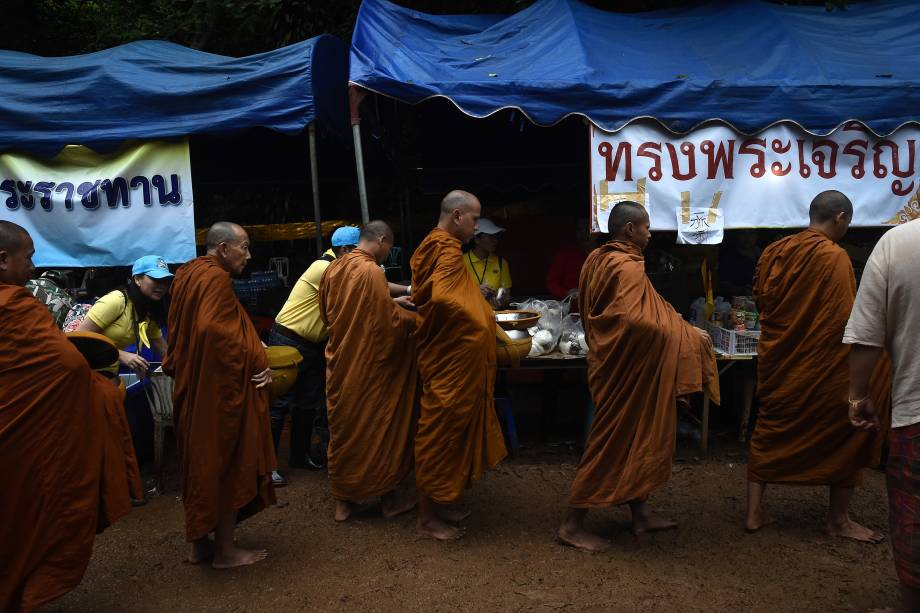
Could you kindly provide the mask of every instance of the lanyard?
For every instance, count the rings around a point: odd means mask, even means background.
[[[479,285],[483,284],[487,271],[489,257],[488,253],[486,258],[483,263],[483,271],[481,276],[476,272],[475,265],[472,260],[471,256],[472,250],[467,252],[467,256],[470,263],[471,268],[477,280]]]

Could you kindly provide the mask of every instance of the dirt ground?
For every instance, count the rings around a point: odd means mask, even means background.
[[[468,535],[459,542],[444,544],[417,538],[412,513],[390,521],[371,514],[345,524],[335,524],[325,472],[289,471],[290,486],[277,492],[284,507],[268,509],[240,526],[240,544],[266,546],[271,554],[265,563],[225,572],[184,562],[183,518],[175,489],[151,501],[97,538],[94,555],[81,586],[45,609],[49,611],[485,611],[560,610],[617,611],[868,611],[897,605],[897,584],[888,543],[875,547],[828,537],[821,532],[828,493],[822,488],[775,487],[768,490],[768,512],[778,523],[752,536],[742,531],[745,478],[743,449],[724,434],[713,457],[698,461],[694,447],[680,446],[671,481],[652,496],[651,503],[682,523],[678,530],[649,536],[638,542],[628,533],[628,510],[621,508],[593,512],[588,525],[613,539],[613,547],[603,554],[585,554],[555,543],[554,536],[578,456],[571,447],[536,445],[507,461],[470,491],[466,502],[474,513],[466,522]],[[870,470],[853,503],[853,517],[887,535],[884,475]]]

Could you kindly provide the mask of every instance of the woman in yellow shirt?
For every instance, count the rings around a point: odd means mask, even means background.
[[[148,255],[137,259],[132,268],[132,275],[124,289],[115,290],[100,298],[90,309],[77,330],[100,333],[112,340],[119,350],[119,362],[141,377],[145,377],[150,364],[139,354],[141,343],[146,341],[161,358],[166,355],[167,345],[159,326],[166,323],[166,310],[162,301],[168,290],[173,276],[163,258],[156,255]],[[129,353],[123,350],[133,344],[137,344],[137,353]]]
[[[499,235],[506,230],[484,218],[480,218],[477,222],[477,232],[473,239],[471,248],[464,255],[464,260],[470,274],[479,286],[483,295],[494,308],[504,308],[510,301],[511,278],[509,262],[497,254]]]

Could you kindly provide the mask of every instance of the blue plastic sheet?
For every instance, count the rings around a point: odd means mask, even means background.
[[[166,138],[202,133],[224,133],[260,126],[286,133],[296,133],[315,120],[327,126],[347,131],[347,47],[338,38],[324,35],[270,52],[241,58],[232,58],[198,51],[165,41],[140,41],[85,55],[51,58],[0,50],[0,149],[21,148],[52,152],[67,144],[112,147],[125,140]]]
[[[920,4],[914,0],[852,2],[846,11],[826,12],[823,7],[786,6],[757,0],[727,0],[677,9],[629,14],[603,11],[573,0],[542,0],[511,16],[435,16],[403,8],[384,0],[365,0],[360,10],[351,45],[350,81],[370,90],[413,104],[433,96],[445,96],[465,113],[480,118],[504,108],[517,108],[539,125],[551,125],[572,114],[580,114],[612,132],[639,117],[654,117],[673,132],[685,132],[707,120],[722,119],[744,133],[753,133],[779,120],[795,121],[812,133],[826,134],[848,120],[860,120],[876,133],[885,134],[920,117]]]

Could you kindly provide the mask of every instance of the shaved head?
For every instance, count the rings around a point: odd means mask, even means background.
[[[628,224],[638,225],[648,220],[648,214],[644,207],[640,204],[632,201],[621,201],[615,205],[609,217],[608,224],[609,232],[615,237],[619,235]]]
[[[206,242],[208,252],[215,250],[221,243],[228,242],[238,242],[242,237],[246,236],[245,230],[236,223],[224,221],[220,221],[213,224],[208,231]]]
[[[371,255],[378,264],[383,264],[388,258],[394,243],[394,236],[391,228],[386,222],[379,220],[374,220],[367,223],[361,230],[359,242],[357,248]]]
[[[844,217],[852,218],[853,212],[853,207],[851,202],[847,196],[839,191],[833,190],[829,190],[819,193],[812,201],[809,208],[809,218],[812,223],[822,223],[827,222],[840,213],[844,213]]]
[[[17,224],[8,221],[0,220],[0,283],[22,286],[34,275],[35,271],[32,259],[34,252],[34,245],[30,236],[26,230]]]
[[[244,228],[233,222],[220,221],[212,225],[208,232],[206,241],[208,255],[216,257],[220,265],[233,276],[241,276],[251,256],[249,249],[250,241],[247,233]]]
[[[12,252],[17,251],[23,247],[26,241],[25,239],[29,236],[27,231],[22,227],[12,222],[4,220],[0,220],[0,251],[5,251]]]
[[[478,199],[471,193],[461,190],[453,190],[444,197],[441,202],[441,216],[449,215],[455,210],[461,210],[461,212],[465,212],[475,205],[479,203]]]
[[[363,227],[360,234],[360,240],[365,240],[372,241],[381,238],[386,238],[393,239],[393,233],[391,228],[386,222],[379,220],[372,220]]]
[[[809,228],[824,233],[835,242],[839,242],[845,236],[853,217],[853,206],[847,195],[835,190],[830,190],[819,193],[812,201],[809,208]]]
[[[452,190],[441,200],[438,228],[446,231],[464,244],[475,236],[477,222],[481,214],[481,203],[475,195],[462,190]]]

